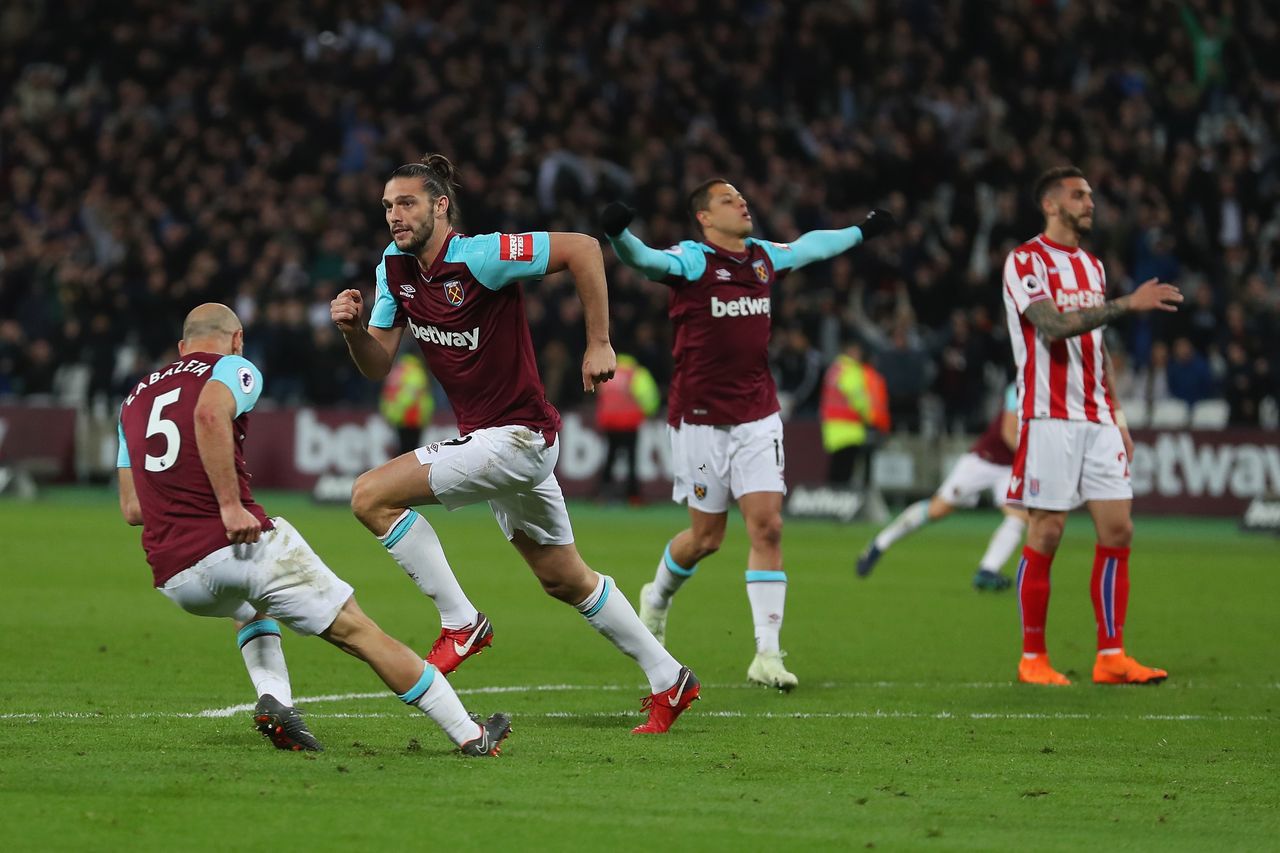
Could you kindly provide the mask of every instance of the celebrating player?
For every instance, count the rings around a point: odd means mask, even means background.
[[[674,374],[669,394],[669,422],[675,480],[673,500],[687,503],[691,526],[672,538],[658,563],[654,580],[641,590],[641,620],[664,643],[670,600],[702,560],[719,549],[724,537],[730,496],[738,502],[751,541],[745,578],[755,631],[756,654],[748,670],[749,681],[790,691],[799,680],[783,666],[779,642],[787,583],[781,548],[784,471],[783,433],[775,384],[768,367],[771,288],[787,271],[835,256],[892,227],[893,219],[886,211],[873,211],[860,226],[804,234],[789,245],[751,238],[752,220],[745,197],[731,184],[718,177],[700,184],[689,196],[688,211],[703,239],[685,241],[662,252],[649,247],[627,229],[635,211],[615,201],[602,212],[601,223],[621,261],[671,288],[669,314],[674,327]]]
[[[1017,371],[1021,432],[1009,486],[1008,501],[1029,509],[1029,530],[1017,577],[1023,633],[1023,652],[1018,673],[1022,682],[1063,685],[1070,681],[1050,666],[1045,643],[1050,567],[1064,529],[1067,512],[1084,502],[1093,520],[1097,538],[1090,589],[1097,623],[1097,655],[1093,671],[1094,683],[1158,683],[1167,677],[1165,670],[1143,666],[1124,653],[1123,632],[1129,596],[1128,565],[1132,538],[1130,464],[1133,446],[1122,414],[1111,392],[1113,381],[1101,327],[1129,312],[1176,311],[1183,298],[1177,288],[1151,278],[1128,295],[1108,300],[1102,262],[1080,247],[1081,237],[1091,231],[1094,206],[1090,185],[1076,167],[1055,167],[1036,182],[1034,196],[1045,217],[1045,232],[1011,251],[1003,267],[1004,299]]]
[[[244,333],[235,314],[224,305],[209,303],[194,309],[185,320],[178,361],[141,379],[125,399],[120,415],[118,468],[121,509],[129,525],[142,525],[142,544],[160,592],[193,615],[235,619],[241,651],[259,696],[254,717],[258,729],[280,749],[317,751],[322,748],[293,704],[291,685],[281,646],[279,621],[302,635],[316,634],[367,663],[401,700],[422,710],[469,756],[496,755],[511,726],[505,714],[495,714],[482,724],[468,714],[445,677],[406,646],[387,635],[357,606],[351,586],[336,576],[284,518],[269,518],[251,495],[243,454],[249,414],[261,393],[262,377],[254,365],[242,357]],[[135,473],[131,459],[143,463]]]
[[[649,718],[635,733],[663,733],[700,693],[699,681],[651,636],[612,579],[589,568],[577,552],[563,496],[553,471],[559,452],[560,415],[546,399],[537,369],[519,281],[569,269],[584,307],[588,343],[581,367],[586,392],[613,376],[617,362],[609,339],[606,282],[598,241],[584,234],[542,232],[464,236],[454,231],[458,216],[453,165],[441,155],[427,155],[421,162],[398,167],[387,181],[382,200],[392,239],[377,269],[376,299],[367,329],[363,322],[360,291],[347,289],[332,302],[331,313],[363,375],[378,381],[388,373],[406,326],[419,343],[430,370],[445,391],[457,417],[460,437],[421,447],[360,476],[353,490],[352,510],[439,609],[443,628],[427,659],[447,674],[492,642],[493,628],[462,591],[432,526],[412,506],[440,503],[450,510],[487,500],[499,525],[549,594],[576,607],[591,625],[642,666],[653,693],[643,701]]]
[[[1006,505],[1006,499],[1018,437],[1017,390],[1012,384],[1005,394],[1004,407],[970,449],[957,462],[944,482],[930,499],[914,502],[874,537],[857,560],[856,569],[859,578],[868,576],[884,553],[896,542],[928,523],[937,521],[949,515],[958,507],[973,507],[982,492],[989,490],[995,504],[1005,516],[990,541],[972,581],[974,589],[1002,591],[1012,583],[1000,570],[1021,541],[1027,519],[1026,510]]]

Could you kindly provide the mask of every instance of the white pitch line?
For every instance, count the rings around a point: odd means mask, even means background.
[[[815,712],[748,712],[727,710],[696,712],[695,718],[796,720],[804,719],[921,719],[975,721],[1131,720],[1169,722],[1223,722],[1252,721],[1275,722],[1275,718],[1263,715],[1210,715],[1188,714],[1108,715],[1061,712],[1050,713],[922,712],[877,709],[873,711]],[[204,713],[176,712],[146,712],[119,714],[102,714],[83,712],[50,712],[46,713],[14,713],[0,714],[0,719],[25,719],[33,721],[45,719],[106,719],[200,718],[208,716]],[[550,711],[517,714],[516,719],[554,719],[639,718],[639,712],[619,711],[594,712]],[[308,712],[309,719],[362,719],[411,718],[419,715],[407,710],[399,712]],[[350,697],[333,698],[354,698],[365,694],[354,694]],[[316,696],[307,701],[316,702]]]
[[[897,689],[998,689],[1005,688],[1024,689],[1013,681],[956,683],[936,682],[903,682],[878,681],[874,682],[824,682],[805,685],[805,690],[823,689],[872,690]],[[641,695],[643,685],[578,685],[561,683],[542,685],[511,685],[459,688],[455,691],[460,695],[480,695],[546,692],[599,691],[614,692],[628,691]],[[385,692],[330,694],[307,697],[297,697],[294,703],[337,701],[384,698],[389,694]],[[256,703],[242,703],[222,708],[201,710],[196,716],[219,718],[254,709]],[[761,686],[748,683],[737,682],[728,684],[704,684],[705,689],[718,691],[730,689],[763,690]],[[1280,684],[1248,685],[1221,685],[1216,689],[1277,689]],[[1209,686],[1189,683],[1174,684],[1161,684],[1159,690],[1200,688]]]
[[[1062,712],[1052,713],[921,712],[876,710],[840,712],[769,712],[749,713],[733,711],[704,712],[698,716],[781,719],[830,718],[870,718],[1006,720],[1133,719],[1152,721],[1274,721],[1273,717],[1262,715],[1199,715],[1195,714],[1101,715]],[[123,719],[170,718],[227,718],[253,709],[256,703],[241,703],[225,707],[191,712],[141,712],[111,715],[94,712],[32,712],[0,713],[0,719],[89,719],[109,716]],[[541,685],[501,685],[457,689],[459,695],[481,695],[586,691],[599,692],[641,692],[641,685],[597,685],[545,684]],[[858,683],[825,682],[806,686],[806,690],[821,689],[991,689],[1017,687],[1013,682],[975,682],[967,683],[878,681]],[[317,703],[388,698],[389,693],[383,692],[357,692],[295,697],[295,703],[304,706]],[[568,718],[581,717],[635,716],[633,712],[543,712],[519,715],[525,717]],[[364,718],[395,717],[413,714],[407,711],[403,714],[385,713],[359,713],[309,714],[313,716]],[[738,683],[705,685],[710,690],[741,689],[761,690],[758,685]],[[1258,685],[1221,685],[1220,688],[1275,689],[1280,683]],[[1202,687],[1210,686],[1184,683],[1179,685],[1162,685],[1159,689]]]
[[[805,685],[804,690],[827,689],[866,690],[905,689],[1024,689],[1012,681],[1000,682],[907,682],[875,681],[871,682],[823,682]],[[578,691],[633,692],[640,696],[644,685],[593,685],[550,684],[546,685],[505,685],[457,689],[458,695],[482,695],[539,692],[567,692]],[[161,712],[111,715],[124,718],[182,717],[223,718],[254,709],[256,703],[242,703],[226,707],[195,712]],[[1245,689],[1268,690],[1280,689],[1280,683],[1214,685],[1190,682],[1159,685],[1159,691],[1186,689]],[[390,693],[383,692],[359,692],[298,697],[294,701],[301,704],[323,702],[387,698]],[[47,718],[90,718],[104,715],[91,712],[14,712],[0,714],[0,719]],[[729,684],[705,684],[707,690],[743,689],[762,690],[759,685],[738,682]],[[1271,719],[1267,717],[1248,718],[1239,719]],[[1237,719],[1225,717],[1205,719]]]

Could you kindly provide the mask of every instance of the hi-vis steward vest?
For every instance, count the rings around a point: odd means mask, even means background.
[[[824,375],[820,411],[824,449],[829,453],[851,446],[861,445],[866,442],[868,425],[886,433],[890,427],[887,392],[883,377],[869,365],[861,363],[846,355],[839,355]]]

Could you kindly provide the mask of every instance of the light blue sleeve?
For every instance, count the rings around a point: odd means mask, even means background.
[[[117,468],[131,468],[131,463],[123,428],[122,422],[118,422],[118,440],[119,444],[117,458]]]
[[[262,385],[262,376],[257,367],[241,356],[229,355],[221,358],[214,367],[209,381],[219,381],[230,389],[236,401],[236,417],[253,409],[260,396]]]
[[[1016,385],[1010,384],[1007,389],[1004,404],[1004,412],[1017,412],[1017,392]]]
[[[780,271],[799,268],[818,261],[829,259],[858,245],[863,241],[862,231],[857,225],[837,230],[819,230],[807,232],[789,244],[783,244],[760,240],[755,240],[769,256],[776,270]]]
[[[369,325],[381,329],[389,329],[394,326],[397,316],[398,305],[389,290],[386,271],[384,253],[384,258],[379,264],[376,270],[376,278],[375,301],[370,316]]]
[[[650,247],[625,228],[620,235],[608,238],[620,260],[625,264],[639,271],[652,281],[669,282],[673,277],[696,282],[706,270],[705,252],[694,241],[684,241],[665,250],[657,250]]]
[[[506,234],[496,233],[456,238],[450,246],[447,261],[463,262],[478,282],[490,290],[497,291],[514,282],[541,277],[546,274],[550,253],[550,235],[546,232],[531,232],[520,234]]]

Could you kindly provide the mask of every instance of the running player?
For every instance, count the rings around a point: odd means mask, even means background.
[[[318,751],[322,748],[293,704],[291,685],[281,646],[279,622],[304,635],[315,634],[366,662],[401,700],[422,710],[469,756],[496,755],[511,726],[505,714],[495,714],[482,724],[467,712],[446,679],[410,649],[381,631],[358,607],[351,587],[333,573],[285,518],[269,518],[252,497],[243,452],[249,417],[262,389],[262,377],[255,366],[242,356],[244,331],[232,310],[211,302],[194,309],[185,320],[178,361],[141,379],[125,399],[120,415],[118,468],[121,509],[128,524],[142,526],[142,544],[153,572],[155,586],[173,602],[194,615],[232,618],[237,624],[239,646],[259,697],[253,718],[259,730],[281,749]]]
[[[607,294],[599,242],[585,234],[541,232],[464,236],[453,230],[458,219],[454,165],[441,155],[426,155],[421,162],[398,167],[385,185],[382,201],[392,239],[377,269],[376,299],[367,329],[363,322],[360,291],[346,290],[332,302],[331,313],[363,375],[379,381],[388,373],[406,327],[418,341],[431,372],[446,393],[458,420],[460,437],[421,447],[360,476],[353,489],[352,510],[440,610],[442,631],[428,658],[446,674],[492,643],[493,628],[462,591],[430,523],[411,507],[439,503],[449,510],[487,500],[498,524],[551,596],[575,606],[597,630],[643,667],[653,692],[642,703],[650,715],[635,733],[663,733],[700,693],[699,681],[651,636],[612,579],[589,568],[577,551],[563,496],[553,471],[559,452],[560,416],[546,398],[537,369],[519,281],[569,269],[584,307],[588,343],[581,369],[586,392],[613,376],[617,362],[609,340]]]
[[[1168,677],[1165,670],[1143,666],[1124,653],[1123,634],[1129,594],[1128,566],[1132,536],[1130,462],[1134,448],[1122,414],[1110,390],[1114,386],[1101,328],[1129,312],[1176,311],[1183,298],[1177,288],[1150,278],[1129,295],[1107,300],[1103,263],[1079,246],[1082,236],[1091,231],[1094,207],[1091,187],[1080,170],[1070,166],[1050,169],[1036,183],[1033,195],[1045,218],[1045,232],[1011,251],[1003,267],[1004,298],[1017,375],[1021,432],[1010,481],[1008,502],[1029,509],[1028,535],[1017,577],[1024,646],[1018,674],[1022,682],[1063,685],[1070,681],[1051,667],[1045,645],[1050,566],[1064,530],[1067,512],[1084,502],[1098,534],[1090,586],[1097,625],[1097,655],[1092,675],[1095,683],[1158,683]]]
[[[981,493],[989,490],[994,504],[1003,511],[1004,519],[991,538],[972,581],[974,589],[1000,591],[1007,589],[1013,583],[1000,570],[1021,542],[1027,519],[1025,510],[1007,505],[1006,500],[1018,435],[1017,394],[1016,385],[1011,385],[1006,392],[1003,408],[969,450],[957,462],[944,482],[930,499],[914,502],[874,537],[857,560],[856,569],[858,577],[868,576],[884,553],[895,543],[926,524],[940,520],[951,514],[958,507],[974,507]]]
[[[725,534],[729,499],[736,500],[746,524],[750,544],[745,581],[753,618],[756,653],[747,673],[749,681],[786,690],[794,689],[799,679],[783,666],[780,639],[787,582],[781,548],[784,471],[783,431],[775,385],[767,361],[771,326],[771,288],[787,271],[835,256],[892,227],[892,215],[874,210],[859,227],[805,233],[789,245],[751,238],[752,220],[745,197],[728,181],[718,178],[701,183],[689,196],[688,211],[702,239],[685,241],[662,252],[647,246],[627,229],[635,211],[615,201],[602,212],[601,223],[621,261],[671,288],[669,312],[674,328],[674,373],[669,394],[668,420],[674,471],[673,500],[687,504],[691,525],[671,539],[657,565],[654,581],[641,590],[641,620],[664,643],[671,597],[693,574],[699,562],[719,549]]]

